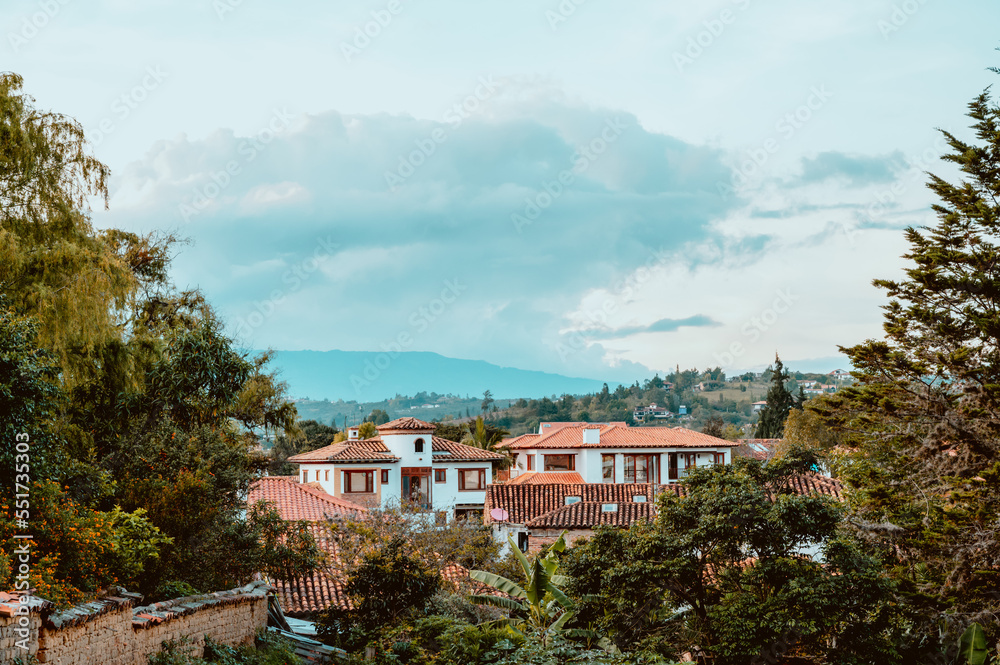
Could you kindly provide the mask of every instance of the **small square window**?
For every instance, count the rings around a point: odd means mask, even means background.
[[[434,483],[446,483],[446,469],[434,469]]]
[[[634,495],[633,498],[633,502],[640,503],[644,503],[647,501],[647,497],[644,495]]]
[[[618,503],[607,503],[602,505],[602,512],[618,512]]]
[[[566,496],[565,499],[565,505],[570,505],[581,502],[581,496]]]

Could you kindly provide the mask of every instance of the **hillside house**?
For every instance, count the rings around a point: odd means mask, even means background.
[[[633,414],[633,418],[638,422],[644,422],[648,420],[663,420],[673,418],[674,414],[667,408],[658,406],[654,403],[646,407],[642,406],[635,407]]]
[[[759,401],[752,403],[752,409],[753,413],[758,413],[766,407],[767,403],[766,401]]]
[[[316,482],[329,494],[364,506],[386,508],[408,500],[443,517],[459,517],[482,513],[486,488],[492,481],[492,463],[503,459],[503,455],[433,436],[436,425],[411,417],[403,417],[377,427],[378,436],[368,439],[353,438],[313,451],[289,457],[288,462],[299,465],[299,478],[302,483]]]
[[[684,477],[692,467],[731,463],[733,448],[739,444],[679,427],[628,427],[624,422],[598,424],[576,423],[543,423],[538,434],[529,434],[505,440],[499,446],[515,458],[515,467],[511,469],[511,482],[521,483],[535,474],[543,474],[553,479],[565,478],[567,482],[610,484],[672,483]]]

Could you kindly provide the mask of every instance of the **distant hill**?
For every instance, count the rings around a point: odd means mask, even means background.
[[[483,361],[455,359],[430,352],[402,352],[391,358],[387,353],[335,351],[277,351],[272,366],[280,371],[280,379],[288,383],[290,397],[317,400],[375,402],[401,395],[413,395],[423,391],[459,395],[481,396],[484,390],[490,390],[496,398],[534,398],[554,395],[591,393],[601,390],[604,381],[563,376],[557,374],[503,367]],[[613,391],[617,384],[608,384]]]

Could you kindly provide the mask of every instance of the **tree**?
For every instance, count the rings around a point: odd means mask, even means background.
[[[483,395],[483,399],[481,403],[481,411],[485,414],[490,408],[493,405],[494,401],[490,390],[485,390]]]
[[[390,422],[391,419],[386,411],[382,409],[373,409],[372,411],[366,419],[366,421],[371,422],[376,426]]]
[[[704,434],[720,438],[724,438],[724,426],[725,424],[721,417],[712,414],[707,420],[701,431]]]
[[[381,628],[394,625],[407,615],[421,612],[440,587],[442,578],[438,572],[429,568],[417,558],[411,555],[409,546],[403,538],[396,537],[364,555],[360,566],[348,577],[344,590],[351,601],[351,608],[346,610],[334,605],[321,614],[319,622],[320,634],[336,639],[349,627],[364,641]]]
[[[794,399],[791,393],[785,388],[785,383],[789,378],[780,359],[776,354],[775,365],[770,378],[771,385],[766,396],[767,403],[761,411],[755,433],[755,438],[781,438],[789,411],[794,407]]]
[[[270,452],[270,461],[268,471],[269,475],[296,475],[296,470],[295,466],[285,461],[291,456],[319,449],[336,442],[339,431],[334,427],[324,425],[314,420],[306,420],[297,422],[298,434],[284,433],[276,437],[274,445]]]
[[[996,529],[1000,512],[1000,286],[1000,109],[985,90],[968,105],[975,141],[969,142],[942,131],[950,150],[941,158],[960,172],[955,184],[929,173],[929,187],[940,201],[933,206],[938,221],[932,226],[906,229],[908,267],[902,280],[874,280],[890,299],[884,309],[884,337],[843,349],[854,365],[856,384],[809,404],[844,440],[846,452],[838,467],[852,491],[858,526],[874,547],[894,553],[896,573],[922,618],[913,628],[914,635],[934,643],[941,625],[949,641],[973,622],[980,621],[992,642],[1000,636],[1000,594],[1000,532]]]
[[[378,431],[374,423],[366,421],[359,426],[358,435],[360,439],[370,439],[378,436]]]
[[[639,522],[627,530],[600,528],[590,540],[572,549],[562,563],[569,595],[581,599],[574,624],[583,627],[594,626],[623,651],[643,649],[677,661],[683,653],[693,653],[698,662],[722,665],[768,662],[774,645],[783,642],[790,646],[786,656],[799,656],[814,662],[870,663],[899,662],[894,651],[893,584],[885,577],[880,560],[862,553],[857,543],[839,533],[844,508],[829,497],[796,495],[789,487],[790,479],[812,468],[813,457],[804,454],[765,466],[750,459],[738,459],[731,465],[695,470],[685,482],[686,494],[663,493],[659,499],[659,512],[655,522]],[[819,546],[823,559],[803,555],[804,547]]]

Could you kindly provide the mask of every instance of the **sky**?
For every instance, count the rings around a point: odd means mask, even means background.
[[[880,335],[884,296],[870,281],[898,275],[905,265],[902,228],[935,223],[925,171],[955,177],[938,158],[946,150],[937,128],[969,138],[967,103],[997,80],[987,67],[1000,65],[1000,2],[939,0],[721,1],[715,2],[562,0],[451,2],[436,0],[148,0],[6,0],[0,8],[2,69],[20,73],[37,106],[74,116],[113,175],[109,210],[94,206],[95,226],[176,233],[190,242],[178,247],[172,276],[180,286],[202,288],[243,346],[286,350],[422,351],[574,376],[631,382],[654,371],[721,366],[729,372],[764,367],[778,354],[795,369],[830,370],[845,364],[837,349]]]

